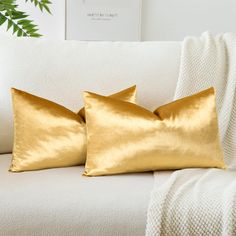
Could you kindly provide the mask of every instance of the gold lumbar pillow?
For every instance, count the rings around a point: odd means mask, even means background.
[[[89,176],[93,176],[115,174],[130,172],[137,172],[186,168],[201,168],[208,167],[225,168],[219,137],[214,89],[210,88],[197,94],[176,101],[160,107],[153,113],[137,105],[112,99],[92,93],[86,92],[84,94],[87,128],[87,157],[85,169],[85,175]]]
[[[116,93],[109,96],[109,97],[124,101],[130,102],[132,103],[136,103],[136,85],[131,87]],[[79,110],[78,115],[79,115],[83,118],[84,122],[86,120],[85,115],[85,109],[84,107]]]
[[[14,113],[14,142],[12,163],[9,171],[21,171],[34,170],[59,167],[65,167],[84,164],[86,157],[86,126],[82,117],[62,106],[42,98],[30,94],[16,89],[12,89],[12,93]],[[124,91],[124,97],[125,101],[135,102],[136,87],[134,86]],[[118,98],[122,99],[122,96]]]

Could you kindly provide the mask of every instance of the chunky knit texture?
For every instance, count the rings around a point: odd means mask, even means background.
[[[226,171],[219,169],[186,169],[173,172],[167,181],[160,186],[156,186],[152,193],[148,213],[148,218],[146,230],[146,236],[197,236],[201,235],[208,236],[236,236],[236,171]],[[158,173],[155,173],[155,178],[158,179]]]
[[[229,33],[213,37],[210,33],[206,32],[200,38],[188,37],[183,42],[179,77],[174,98],[177,99],[194,93],[212,86],[216,87],[217,95],[217,104],[220,133],[225,155],[225,160],[229,170],[207,169],[188,169],[176,171],[170,174],[165,183],[160,186],[158,179],[161,173],[156,171],[154,186],[150,200],[147,220],[146,235],[149,236],[159,235],[170,236],[199,236],[197,235],[216,236],[223,235],[231,236],[236,235],[236,172],[229,169],[236,169],[236,35]]]

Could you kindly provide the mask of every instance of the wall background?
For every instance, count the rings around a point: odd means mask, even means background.
[[[230,31],[236,32],[236,0],[180,0],[176,1],[170,0],[143,0],[142,17],[142,40],[182,40],[187,35],[199,35],[204,31],[209,30],[214,33]],[[28,3],[27,4],[23,1],[18,1],[23,10],[27,10],[35,21],[40,25],[40,31],[46,38],[57,39],[64,39],[66,34],[65,27],[66,22],[65,13],[65,0],[52,0],[53,4],[51,8],[53,15],[53,17],[45,13],[43,14]],[[5,30],[1,26],[0,32],[5,34]],[[70,1],[76,5],[76,0],[66,0]],[[72,17],[76,20],[76,15]]]
[[[187,35],[200,35],[204,31],[209,30],[214,33],[226,32],[227,31],[236,32],[236,0],[179,0],[175,1],[171,0],[143,0],[142,19],[142,40],[182,40]]]

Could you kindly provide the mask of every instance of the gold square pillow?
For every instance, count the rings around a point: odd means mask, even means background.
[[[30,94],[16,89],[12,89],[13,106],[14,114],[14,142],[12,164],[9,170],[14,172],[43,169],[47,168],[64,167],[84,164],[86,157],[86,126],[82,117],[62,106],[42,98]],[[120,92],[118,98],[131,102],[135,102],[136,92],[136,86],[132,87]]]
[[[219,137],[214,88],[210,88],[197,94],[181,99],[160,107],[153,113],[137,105],[98,95],[93,93],[85,92],[84,94],[87,128],[87,157],[85,169],[85,175],[89,176],[93,176],[115,174],[131,172],[138,172],[187,168],[205,168],[210,167],[225,168]]]

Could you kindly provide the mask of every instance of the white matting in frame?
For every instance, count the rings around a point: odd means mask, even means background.
[[[99,40],[122,41],[139,41],[141,36],[141,10],[142,0],[67,0],[66,11],[67,18],[66,23],[66,39],[85,40]]]

